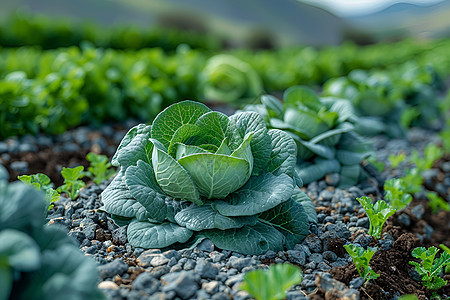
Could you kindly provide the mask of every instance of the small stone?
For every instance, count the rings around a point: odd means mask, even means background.
[[[153,276],[149,273],[148,272],[144,272],[140,274],[139,274],[133,282],[132,281],[132,286],[134,290],[142,290],[146,293],[152,295],[150,294],[156,293],[159,289],[161,285],[160,281]]]
[[[114,282],[112,281],[103,281],[99,283],[98,286],[99,289],[104,289],[119,290],[119,286]]]
[[[327,260],[328,261],[333,261],[337,260],[338,257],[337,256],[334,252],[330,251],[324,251],[322,254],[323,258]]]
[[[219,262],[225,259],[226,256],[224,254],[217,251],[214,251],[209,254],[210,259],[211,257],[212,259],[212,261],[216,263],[217,262]]]
[[[184,264],[183,269],[187,271],[194,269],[196,265],[196,262],[192,259],[188,259]]]
[[[0,142],[0,154],[2,154],[8,152],[8,145],[6,143],[2,142]]]
[[[325,177],[325,182],[330,186],[337,186],[337,183],[338,185],[340,179],[340,175],[337,173],[330,173],[332,174],[327,174]]]
[[[410,226],[411,222],[410,218],[407,214],[403,213],[402,214],[398,216],[398,219],[399,223],[400,223],[407,227]]]
[[[28,173],[29,171],[29,166],[28,162],[24,161],[15,161],[10,164],[10,167],[11,169],[20,173]]]
[[[286,299],[289,300],[306,300],[308,299],[304,294],[299,291],[288,291],[286,294]]]
[[[210,294],[214,294],[218,292],[219,286],[219,282],[217,281],[213,281],[209,282],[206,282],[202,284],[202,289],[206,291],[206,292]]]
[[[238,258],[233,256],[231,257],[230,257],[229,261],[227,264],[227,266],[231,266],[231,267],[235,268],[240,271],[245,267],[247,267],[251,265],[253,260],[251,259],[253,258]]]
[[[36,153],[34,152],[38,152],[38,150],[37,146],[29,143],[19,144],[19,152],[26,153],[31,152]]]
[[[352,279],[350,282],[350,283],[349,287],[354,289],[358,289],[363,285],[365,280],[364,279],[363,277],[359,277]]]
[[[321,262],[317,265],[317,269],[321,271],[327,271],[331,270],[330,264],[329,266],[327,263],[326,263],[322,261],[323,262]]]
[[[195,268],[195,272],[199,273],[201,277],[201,278],[208,279],[214,279],[217,274],[218,274],[219,270],[219,268],[215,265],[214,265],[202,258],[198,258]]]
[[[115,275],[119,275],[120,276],[125,273],[128,269],[128,265],[125,263],[120,259],[117,259],[113,261],[104,265],[98,266],[97,269],[101,278],[103,279],[107,278],[111,278]]]
[[[196,247],[201,251],[210,252],[214,251],[214,245],[210,239],[205,239]]]
[[[165,292],[173,291],[182,299],[187,299],[194,295],[198,289],[198,285],[195,279],[195,277],[192,271],[180,271],[182,272],[166,274],[171,275],[169,280],[164,280],[169,283],[161,289]]]
[[[98,225],[96,224],[86,226],[83,230],[83,232],[86,238],[90,240],[94,240],[95,239],[95,235],[97,228],[98,230]]]
[[[165,274],[169,273],[171,269],[171,268],[167,267],[169,266],[163,265],[165,266],[160,266],[152,268],[149,268],[148,271],[151,274],[156,278],[158,279]]]
[[[370,225],[369,218],[367,217],[362,217],[364,218],[360,218],[356,223],[357,228],[358,227],[369,228],[369,223]]]
[[[367,234],[360,234],[355,238],[353,242],[356,243],[365,248],[373,241],[373,237]]]
[[[231,287],[235,284],[239,282],[242,282],[244,277],[244,273],[240,273],[236,275],[234,275],[228,278],[229,279],[225,281],[225,284],[230,287]]]
[[[125,245],[127,242],[127,226],[122,226],[124,227],[120,227],[112,231],[112,239],[114,244],[119,245]]]
[[[333,197],[334,193],[328,190],[323,190],[319,195],[319,201],[331,201]]]
[[[170,260],[161,254],[157,255],[155,255],[151,261],[151,266],[156,267],[161,266],[168,263],[169,261]]]
[[[323,261],[323,258],[322,254],[318,253],[313,253],[308,259],[309,261],[313,261],[314,262],[317,264],[318,264]]]
[[[324,219],[324,223],[335,223],[335,217],[333,216],[328,216]]]
[[[411,213],[418,219],[421,219],[425,212],[424,206],[421,204],[419,204],[415,206],[411,209]]]
[[[322,243],[320,239],[317,235],[311,234],[307,236],[304,241],[308,247],[311,251],[312,252],[321,252],[322,250]]]
[[[304,265],[306,262],[306,255],[304,251],[293,250],[289,250],[285,253],[288,255],[288,260],[293,263],[300,265]]]

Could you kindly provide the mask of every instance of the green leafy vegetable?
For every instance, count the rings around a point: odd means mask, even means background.
[[[356,198],[358,202],[362,205],[366,213],[369,218],[370,225],[368,233],[378,240],[381,237],[382,229],[386,220],[397,211],[391,207],[383,200],[378,200],[373,206],[372,201],[369,197],[364,196],[359,198]]]
[[[400,163],[402,163],[406,158],[406,154],[403,152],[400,153],[396,155],[390,154],[388,158],[391,164],[391,167],[394,169],[398,167]]]
[[[239,288],[249,292],[256,300],[278,300],[285,299],[287,290],[293,286],[301,283],[303,279],[302,271],[299,267],[289,264],[275,264],[270,266],[268,270],[256,270],[248,272],[244,275],[244,281]]]
[[[352,259],[360,276],[365,279],[365,285],[369,280],[378,278],[380,275],[378,274],[370,268],[369,264],[372,257],[375,253],[377,249],[369,247],[366,250],[362,247],[350,244],[344,245],[344,247]]]
[[[377,160],[375,156],[371,156],[366,160],[376,168],[378,172],[383,172],[385,169],[385,164],[382,162]]]
[[[389,201],[391,208],[396,210],[400,210],[409,205],[412,200],[412,196],[404,191],[408,188],[406,188],[405,178],[400,178],[398,179],[394,178],[386,181],[383,187],[385,192],[385,199]]]
[[[87,176],[93,179],[94,183],[99,184],[104,181],[108,179],[113,175],[115,171],[111,168],[111,164],[108,162],[108,158],[104,155],[98,155],[92,152],[87,154],[86,159],[92,164],[88,167],[88,171]]]
[[[283,96],[283,105],[274,97],[265,95],[261,99],[262,104],[245,106],[244,111],[256,111],[263,116],[268,127],[283,130],[293,137],[298,149],[298,162],[297,171],[305,184],[323,178],[327,173],[340,172],[340,186],[351,186],[357,183],[359,179],[364,177],[364,172],[360,166],[361,162],[370,156],[372,151],[371,146],[360,136],[355,133],[351,121],[354,117],[353,107],[350,101],[336,98],[319,98],[313,90],[303,86],[295,86],[286,90]]]
[[[50,179],[47,175],[40,173],[32,175],[24,175],[18,176],[18,179],[23,182],[34,187],[39,190],[43,191],[46,193],[45,197],[45,201],[47,204],[48,209],[50,209],[54,206],[53,202],[59,200],[60,195],[57,191],[53,189],[54,186]]]
[[[72,200],[77,199],[80,189],[84,187],[85,183],[81,180],[85,175],[84,168],[83,166],[79,166],[74,168],[64,168],[61,172],[64,179],[64,185],[58,187],[57,191],[67,193]]]
[[[439,276],[444,266],[450,263],[450,254],[446,252],[442,253],[439,258],[435,258],[436,254],[440,251],[435,247],[433,246],[427,249],[425,247],[421,247],[415,248],[412,252],[412,256],[421,260],[420,264],[414,261],[410,261],[409,263],[414,266],[416,271],[422,276],[422,285],[432,290],[436,290],[442,287],[448,283]]]
[[[448,212],[449,210],[450,212],[450,204],[439,196],[436,192],[426,192],[426,195],[429,201],[428,203],[431,208],[433,213],[435,213],[439,211],[441,209]]]
[[[424,151],[424,155],[422,159],[416,150],[414,150],[410,159],[412,163],[414,163],[419,171],[420,172],[431,169],[435,161],[439,160],[443,155],[443,150],[436,145],[434,144],[429,144],[425,147]]]
[[[300,197],[295,187],[300,184],[295,178],[296,150],[294,140],[287,134],[278,130],[267,130],[264,121],[258,114],[251,112],[239,113],[229,117],[221,113],[212,111],[204,105],[193,101],[183,101],[167,108],[156,117],[151,126],[142,124],[132,128],[124,138],[112,160],[113,165],[119,167],[120,172],[101,195],[106,211],[122,221],[127,220],[130,224],[127,229],[128,239],[133,246],[148,248],[162,248],[177,243],[186,243],[207,236],[217,247],[247,254],[259,254],[271,250],[280,250],[286,247],[291,248],[305,238],[309,231],[310,223],[316,223],[315,210],[306,210],[313,202],[307,197]]]

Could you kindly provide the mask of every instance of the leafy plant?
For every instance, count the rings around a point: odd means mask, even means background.
[[[308,234],[310,223],[318,223],[313,203],[300,189],[301,181],[295,174],[296,150],[294,141],[284,132],[277,130],[267,130],[263,119],[257,113],[239,113],[229,117],[219,112],[212,111],[204,105],[193,101],[183,101],[167,108],[158,115],[151,126],[141,124],[131,129],[121,142],[111,163],[120,168],[118,174],[102,194],[105,210],[117,220],[129,222],[127,233],[129,242],[135,247],[152,248],[163,248],[176,243],[185,243],[206,236],[218,247],[247,254],[261,254],[270,249],[276,251],[284,247],[291,248]]]
[[[412,169],[406,170],[406,174],[402,179],[404,190],[406,193],[413,194],[417,193],[423,190],[423,178],[418,168],[414,168]]]
[[[400,163],[402,163],[406,158],[406,154],[403,152],[401,152],[396,155],[390,154],[388,158],[391,164],[391,167],[394,169],[398,167]]]
[[[250,65],[234,56],[227,54],[221,54],[211,57],[207,62],[202,74],[203,80],[203,89],[204,99],[219,102],[233,103],[239,100],[245,103],[259,96],[262,92],[263,88],[261,80],[258,74],[254,71]]]
[[[45,225],[45,219],[46,205],[43,192],[19,182],[9,184],[5,181],[0,179],[0,235],[0,299],[41,299],[45,300],[56,299],[104,299],[103,295],[97,288],[97,281],[98,277],[95,263],[86,258],[80,251],[75,240],[67,236],[66,232],[55,225],[49,226]],[[3,168],[0,164],[0,173]]]
[[[424,151],[424,155],[422,159],[416,150],[414,150],[412,154],[410,159],[412,163],[414,163],[419,171],[420,172],[431,169],[435,161],[439,160],[443,155],[443,150],[436,145],[434,144],[429,144],[425,147]]]
[[[24,175],[18,176],[18,179],[23,182],[34,187],[39,190],[44,191],[46,194],[44,199],[47,206],[49,210],[54,206],[53,202],[59,200],[60,194],[53,188],[54,186],[50,179],[47,175],[40,173],[32,175]]]
[[[83,166],[79,166],[74,168],[65,168],[60,172],[64,179],[64,185],[57,188],[58,191],[67,193],[72,200],[75,200],[78,196],[80,189],[84,187],[85,183],[81,180],[85,175],[84,168]]]
[[[385,199],[389,201],[391,208],[395,210],[400,210],[409,205],[412,200],[412,196],[405,192],[406,188],[405,178],[394,178],[386,181],[385,182],[383,187],[385,192]]]
[[[449,248],[443,244],[440,244],[440,248],[445,251],[449,256],[450,254],[450,248]],[[445,273],[449,274],[450,272],[450,263],[447,263],[446,267],[445,268]]]
[[[426,192],[426,195],[429,201],[428,203],[431,209],[432,209],[432,213],[436,213],[437,211],[441,209],[448,212],[449,210],[450,212],[450,204],[439,196],[436,192]]]
[[[371,156],[367,158],[368,163],[372,164],[377,170],[379,172],[383,172],[385,169],[385,165],[382,161],[378,161],[375,156]]]
[[[439,277],[443,267],[450,263],[450,253],[444,252],[439,256],[441,257],[435,259],[436,254],[440,251],[435,247],[433,246],[427,249],[425,247],[421,247],[415,248],[412,252],[412,256],[421,260],[420,264],[414,261],[410,261],[409,263],[414,266],[416,271],[422,276],[422,285],[432,290],[436,290],[442,288],[448,282]]]
[[[375,253],[377,249],[369,247],[366,250],[362,247],[350,244],[344,245],[344,247],[349,255],[350,255],[355,265],[359,275],[365,279],[365,285],[369,280],[378,278],[380,275],[378,274],[370,268],[369,264],[372,257]]]
[[[298,163],[297,170],[305,184],[322,178],[328,173],[340,172],[340,186],[344,187],[353,185],[366,175],[359,164],[364,160],[369,157],[372,151],[371,146],[360,136],[356,134],[350,120],[355,117],[352,104],[347,100],[331,98],[319,98],[314,91],[306,87],[300,86],[295,86],[286,90],[283,96],[283,105],[274,97],[265,95],[261,99],[262,104],[245,106],[244,110],[258,112],[263,116],[269,128],[276,128],[287,132],[296,142],[298,150]]]
[[[88,168],[88,172],[86,175],[92,179],[93,179],[94,183],[99,184],[104,181],[108,179],[113,175],[115,171],[111,168],[111,164],[108,162],[108,158],[104,155],[98,155],[92,152],[87,154],[86,159],[90,162],[90,166]]]
[[[382,229],[386,220],[396,212],[396,210],[389,206],[386,202],[382,200],[378,200],[373,206],[372,199],[368,197],[364,196],[356,199],[362,206],[366,213],[369,218],[370,225],[368,233],[370,235],[377,239],[381,238]]]
[[[301,270],[299,267],[289,264],[275,264],[270,266],[268,270],[256,270],[248,272],[244,275],[244,280],[239,289],[247,291],[257,300],[279,300],[287,298],[285,292],[294,285],[300,284],[304,278]]]

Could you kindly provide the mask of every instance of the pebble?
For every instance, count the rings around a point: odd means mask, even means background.
[[[136,277],[136,279],[132,282],[132,286],[134,290],[141,290],[150,295],[156,293],[159,289],[161,285],[160,281],[153,276],[149,273],[148,272],[144,272],[140,274]]]
[[[358,289],[363,285],[365,281],[363,277],[359,277],[352,279],[350,282],[350,283],[349,287],[354,289]]]
[[[367,217],[362,217],[364,218],[360,218],[356,223],[356,226],[359,227],[367,228],[368,230],[369,226],[370,222],[369,223],[369,218]]]
[[[243,269],[244,267],[248,267],[252,262],[252,259],[250,258],[238,258],[233,256],[231,257],[230,257],[229,261],[226,266],[230,266],[237,269],[239,271]]]
[[[198,289],[198,285],[195,278],[193,271],[182,271],[175,273],[170,273],[163,276],[162,280],[166,281],[168,283],[162,289],[163,292],[168,292],[172,291],[176,293],[176,295],[182,299],[187,299],[194,295]]]
[[[119,287],[115,282],[111,281],[106,280],[108,281],[103,281],[98,284],[98,288],[100,289],[104,289],[119,290]]]
[[[294,250],[289,250],[285,253],[289,256],[288,257],[289,262],[300,265],[304,265],[306,262],[306,254],[304,251]]]
[[[199,274],[200,274],[201,278],[208,279],[214,279],[217,274],[218,274],[219,270],[219,268],[215,265],[214,265],[202,258],[198,258],[194,271]]]
[[[20,173],[28,173],[29,169],[29,165],[28,162],[24,161],[15,161],[10,164],[10,167],[11,169]]]
[[[317,235],[311,234],[306,237],[304,242],[312,252],[321,252],[322,250],[322,242],[320,238]]]
[[[332,174],[327,174],[325,177],[325,182],[330,186],[337,186],[337,183],[338,185],[340,179],[340,175],[337,173],[330,173]]]
[[[115,260],[109,263],[97,267],[97,271],[98,271],[101,278],[103,279],[107,278],[111,278],[115,275],[121,275],[127,271],[128,269],[128,265],[120,259],[115,259]]]

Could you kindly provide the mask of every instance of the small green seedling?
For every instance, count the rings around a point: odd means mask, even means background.
[[[57,191],[67,193],[72,200],[75,200],[78,196],[80,189],[84,187],[85,183],[81,180],[85,175],[84,168],[83,166],[79,166],[74,168],[63,168],[61,173],[64,179],[64,185],[58,187]]]
[[[420,172],[431,169],[435,161],[439,160],[443,156],[444,152],[441,148],[434,144],[429,144],[425,147],[424,152],[424,157],[422,158],[419,157],[418,152],[414,150],[410,158],[411,162],[415,164],[417,168]]]
[[[416,296],[413,294],[406,294],[408,295],[404,295],[398,298],[398,300],[418,300],[417,296]]]
[[[440,248],[444,250],[449,256],[450,254],[450,248],[449,248],[443,244],[440,244]],[[450,262],[446,264],[445,271],[446,274],[450,274]]]
[[[350,244],[348,245],[344,245],[344,247],[352,259],[360,276],[365,279],[365,285],[369,280],[379,278],[377,277],[381,276],[371,269],[369,265],[371,259],[377,250],[378,249],[369,247],[368,246],[367,250],[362,247]]]
[[[250,293],[256,300],[279,300],[287,298],[285,292],[294,285],[302,283],[303,277],[302,270],[298,267],[290,264],[275,264],[270,266],[268,270],[256,270],[249,272],[244,275],[244,281],[241,285],[240,288]]]
[[[450,204],[439,196],[437,193],[433,192],[426,192],[426,195],[429,201],[429,205],[432,211],[432,213],[436,213],[441,209],[448,212],[449,210],[450,212]]]
[[[382,162],[377,160],[376,157],[372,156],[370,156],[367,160],[367,162],[373,165],[377,170],[377,171],[381,173],[382,172],[385,170],[385,164]]]
[[[405,188],[406,184],[403,178],[392,178],[394,179],[387,180],[384,185],[385,199],[388,200],[391,207],[396,210],[400,210],[409,205],[412,200],[412,196],[405,192]]]
[[[403,152],[400,153],[396,155],[390,154],[388,158],[391,164],[391,166],[393,169],[397,168],[400,164],[401,163],[406,160],[406,154]]]
[[[24,183],[32,186],[37,189],[46,192],[45,200],[47,204],[48,209],[51,209],[54,205],[53,203],[59,199],[60,194],[53,188],[54,186],[50,179],[47,175],[39,173],[32,175],[26,175],[18,176],[18,179]]]
[[[368,197],[364,196],[363,197],[357,198],[358,202],[362,205],[366,213],[369,218],[370,225],[368,233],[370,235],[377,239],[379,239],[381,236],[382,229],[386,220],[396,212],[396,210],[389,206],[386,202],[382,200],[378,200],[373,206],[372,199]]]
[[[92,179],[93,179],[94,183],[99,184],[104,181],[108,179],[113,175],[115,171],[111,167],[111,163],[108,162],[108,158],[104,155],[98,155],[91,152],[85,157],[90,163],[87,174],[86,175]]]
[[[415,248],[412,252],[412,256],[421,260],[420,264],[411,260],[409,263],[415,266],[416,271],[422,276],[422,285],[432,290],[436,290],[442,287],[448,283],[439,276],[444,266],[450,264],[450,254],[446,252],[442,253],[439,258],[435,259],[435,255],[440,251],[435,247],[433,246],[427,249],[425,247],[421,247]]]
[[[420,192],[424,188],[422,187],[423,183],[423,178],[419,169],[417,168],[412,168],[414,169],[407,170],[405,175],[402,179],[404,186],[404,190],[406,193],[413,194]]]

